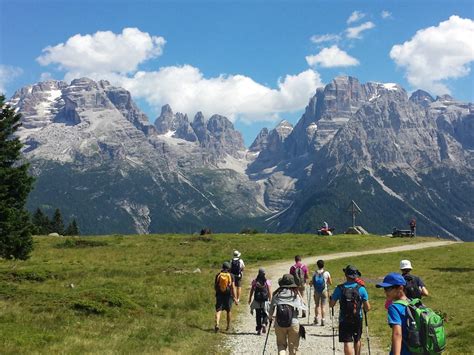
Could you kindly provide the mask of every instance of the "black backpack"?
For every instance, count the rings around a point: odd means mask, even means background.
[[[412,275],[403,275],[404,278],[406,282],[405,288],[404,286],[406,296],[410,299],[419,299],[423,296],[422,295],[421,291],[418,285],[417,279]]]
[[[264,302],[268,300],[268,295],[269,297],[267,285],[265,284],[262,285],[260,282],[256,282],[254,297],[256,301],[260,302]]]
[[[293,272],[292,275],[294,276],[294,280],[296,285],[300,286],[304,285],[304,280],[305,282],[304,275],[304,271],[301,266],[298,267],[295,267]]]
[[[360,285],[350,288],[346,288],[343,284],[338,286],[341,290],[340,306],[340,310],[343,323],[347,324],[351,324],[355,325],[360,323],[361,321],[360,313],[362,305],[362,299],[360,295],[359,290],[361,286]]]
[[[293,307],[287,304],[278,304],[277,306],[277,310],[276,319],[279,327],[281,327],[286,328],[291,326],[293,317],[294,309]]]
[[[240,259],[232,259],[231,264],[231,273],[234,275],[239,276],[241,272],[240,263]]]

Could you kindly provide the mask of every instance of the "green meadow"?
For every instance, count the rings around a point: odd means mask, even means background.
[[[474,243],[458,244],[415,251],[364,256],[356,258],[333,260],[326,263],[327,268],[332,274],[334,280],[338,283],[342,283],[345,279],[341,269],[350,263],[357,266],[362,273],[363,278],[366,282],[372,309],[368,314],[370,334],[377,336],[379,343],[384,350],[389,350],[391,339],[391,331],[387,324],[386,311],[384,307],[385,297],[383,289],[376,289],[375,284],[381,281],[388,272],[399,272],[398,268],[400,260],[405,259],[411,260],[413,268],[412,274],[421,277],[430,293],[429,297],[423,298],[423,303],[444,316],[447,335],[447,350],[444,354],[474,354],[474,314],[473,310],[474,278]],[[363,340],[366,346],[366,333],[364,324],[364,331]]]
[[[34,237],[35,248],[31,258],[26,262],[0,260],[0,354],[33,353],[185,353],[202,354],[215,353],[222,336],[213,332],[214,303],[213,280],[223,261],[230,259],[233,249],[239,249],[248,267],[256,268],[273,260],[289,260],[296,254],[313,255],[355,250],[375,249],[430,240],[426,238],[403,239],[372,236],[344,236],[324,237],[311,235],[273,234],[250,235],[220,234],[209,236],[170,235],[126,236],[121,235],[73,238]],[[412,258],[418,274],[423,275],[433,295],[433,304],[447,313],[451,347],[465,349],[469,346],[467,337],[472,330],[472,316],[457,317],[462,301],[468,310],[468,295],[472,294],[472,276],[473,258],[471,243],[447,248],[441,255],[433,249],[412,254],[375,256],[361,258],[359,268],[377,270],[367,276],[380,279],[386,271],[395,269],[401,256],[408,257],[423,254],[423,258]],[[374,290],[370,291],[374,298],[374,329],[383,339],[387,332],[383,325],[382,302],[382,293]],[[347,261],[335,261],[328,264],[329,269],[340,269]],[[442,284],[443,295],[437,294],[435,284]],[[442,271],[446,265],[450,265],[451,271]]]

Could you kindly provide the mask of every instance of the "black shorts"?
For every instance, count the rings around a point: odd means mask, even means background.
[[[216,303],[215,307],[216,311],[220,311],[224,310],[226,311],[230,311],[232,306],[233,300],[230,292],[223,293],[219,292],[216,292]]]
[[[339,323],[339,342],[356,342],[360,340],[362,333],[362,318],[360,322],[355,324]]]
[[[241,287],[242,280],[242,276],[233,275],[235,286],[236,287]]]

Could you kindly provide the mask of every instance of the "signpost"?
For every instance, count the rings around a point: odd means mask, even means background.
[[[352,227],[355,227],[355,218],[357,213],[361,213],[362,211],[359,207],[354,200],[351,200],[351,202],[349,206],[347,211],[352,213]]]

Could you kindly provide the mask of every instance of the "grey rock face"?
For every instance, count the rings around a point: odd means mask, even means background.
[[[268,143],[268,136],[269,132],[267,128],[265,126],[259,133],[249,148],[250,153],[251,152],[259,152],[265,149]]]
[[[435,101],[433,97],[428,93],[422,90],[415,90],[410,97],[410,101],[411,101],[420,105],[424,107],[429,107],[431,103]]]

